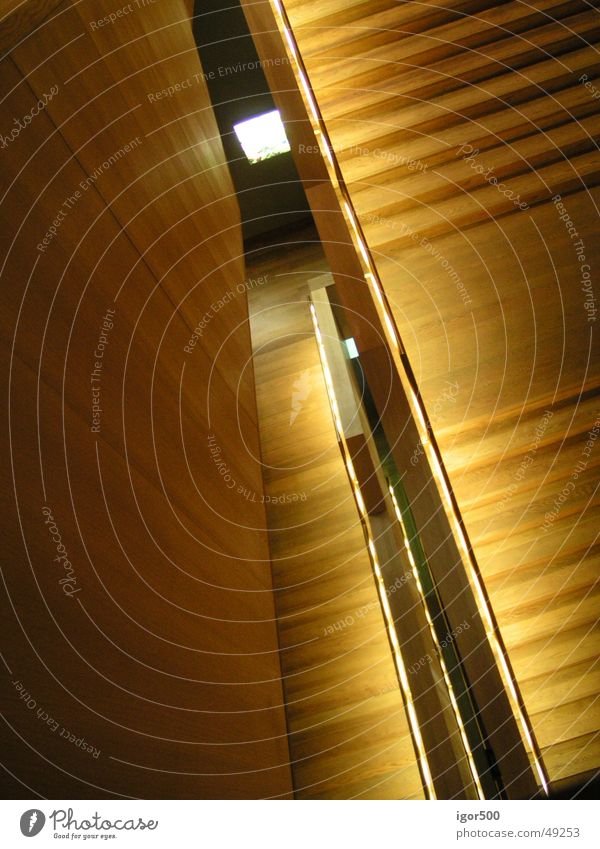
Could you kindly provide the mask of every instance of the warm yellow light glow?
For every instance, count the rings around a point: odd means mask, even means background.
[[[386,307],[384,298],[372,270],[369,253],[360,234],[358,224],[345,187],[339,181],[334,163],[333,154],[328,135],[315,102],[313,92],[304,72],[294,36],[287,24],[286,14],[279,0],[271,0],[280,29],[288,45],[301,92],[308,106],[311,125],[320,146],[331,166],[330,175],[332,186],[345,208],[355,245],[362,258],[367,269],[364,277],[370,282],[382,312],[388,333],[395,347],[400,351],[400,345],[393,321]],[[485,596],[477,580],[477,576],[455,507],[436,450],[430,441],[423,408],[415,393],[411,389],[412,395],[411,400],[421,442],[433,469],[435,479],[444,497],[444,505],[453,530],[459,542],[470,581],[476,588],[476,599],[484,625],[498,664],[502,670],[501,655],[505,662],[502,648],[496,636]],[[526,739],[532,742],[532,737],[525,717],[517,699],[512,677],[508,668],[503,678],[510,695],[513,708]],[[329,397],[336,429],[342,443],[344,436],[334,391]],[[549,793],[542,765],[535,753],[535,747],[531,744],[534,762],[544,790]],[[326,362],[325,350],[319,332],[314,308],[311,303],[311,311],[316,332],[322,362]],[[401,360],[399,364],[405,385],[412,383]],[[428,776],[432,794],[433,786],[426,762],[422,767],[423,776]]]
[[[549,793],[549,789],[547,781],[541,764],[537,757],[534,756],[534,763],[542,786],[546,795],[550,794]]]
[[[297,58],[296,47],[295,42],[287,26],[283,25],[283,29],[286,40],[292,56],[297,64]]]
[[[430,799],[437,799],[434,785],[429,767],[424,743],[414,705],[405,665],[401,653],[400,646],[384,582],[381,579],[378,583],[379,594],[390,641],[392,645],[397,672],[405,700],[409,722],[417,749],[422,774]],[[368,543],[373,565],[377,575],[381,575],[379,564],[373,540],[369,537]]]
[[[473,589],[478,610],[501,676],[511,704],[511,708],[520,728],[524,739],[531,753],[537,773],[540,778],[543,789],[548,795],[548,787],[543,768],[537,755],[530,728],[520,704],[513,677],[508,666],[503,649],[498,639],[487,600],[478,575],[472,561],[471,555],[441,464],[441,460],[435,447],[429,440],[423,408],[416,394],[411,390],[410,397],[419,435],[439,491],[442,495],[446,513],[457,541],[470,583]]]
[[[452,528],[462,550],[462,557],[475,597],[486,635],[495,658],[503,682],[508,694],[511,707],[533,759],[536,770],[546,795],[548,794],[548,787],[543,768],[537,755],[530,728],[520,703],[513,678],[507,663],[504,651],[498,639],[489,607],[478,575],[473,565],[462,527],[455,510],[439,458],[432,444],[424,444],[432,471],[445,498],[447,512]],[[415,397],[413,397],[416,409],[420,409]],[[399,511],[396,506],[397,516]]]
[[[367,514],[363,498],[360,489],[356,486],[354,490],[356,500],[361,514],[365,518]]]
[[[462,527],[453,504],[447,484],[441,468],[441,462],[430,444],[428,453],[432,468],[447,502],[447,510],[455,536],[459,542],[470,583],[473,588],[478,609],[484,625],[484,629],[508,694],[511,707],[533,759],[535,767],[546,795],[548,794],[548,787],[543,768],[537,755],[530,728],[520,704],[513,677],[507,663],[504,651],[497,636],[489,606],[478,575],[473,565],[470,553]]]
[[[334,169],[334,162],[332,152],[330,147],[326,139],[319,133],[320,139],[319,137],[319,142],[321,147],[325,152],[325,154],[331,168]]]
[[[345,463],[356,501],[367,530],[367,544],[376,578],[380,601],[390,642],[392,646],[394,659],[407,710],[407,714],[417,752],[422,775],[430,799],[437,799],[435,789],[428,763],[425,747],[413,702],[412,695],[389,602],[368,520],[362,496],[351,458],[348,451],[343,431],[336,419],[336,426],[343,449]],[[336,417],[337,403],[325,348],[322,341],[316,310],[313,303],[309,303],[313,323],[330,404],[335,421]]]
[[[388,332],[395,347],[399,349],[399,343],[393,322],[388,310],[383,299],[383,295],[375,277],[371,272],[365,273],[365,278],[370,285],[380,306]]]
[[[480,799],[485,799],[485,795],[483,790],[464,726],[444,659],[441,646],[438,639],[433,622],[431,618],[408,538],[406,529],[393,487],[389,486],[389,490],[396,516],[403,534],[404,545],[419,594],[431,635],[437,650],[443,677],[448,691],[451,704],[457,723],[461,740],[464,748],[470,770]]]
[[[424,445],[429,442],[428,434],[428,430],[422,405],[418,397],[415,392],[411,389],[412,404],[413,408],[416,413],[416,417],[420,428],[420,434],[419,434],[421,442]]]
[[[354,235],[354,238],[367,269],[371,270],[371,264],[369,255],[367,249],[361,236],[355,214],[349,203],[345,199],[344,206],[349,222]]]
[[[311,89],[302,70],[298,67],[298,74],[304,93],[305,98],[309,105],[313,118],[318,126],[320,123],[320,118],[316,104],[313,97]]]

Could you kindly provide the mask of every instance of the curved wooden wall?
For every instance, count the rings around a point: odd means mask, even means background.
[[[100,24],[115,4],[97,1],[60,3],[46,20],[39,17],[51,4],[31,3],[28,36],[19,21],[4,20],[2,33],[16,32],[21,40],[1,63],[2,203],[2,381],[9,414],[3,426],[3,614],[6,631],[3,649],[3,782],[10,797],[264,797],[289,795],[291,786],[262,484],[239,212],[191,33],[189,2],[156,3]],[[12,139],[9,134],[25,116],[30,120]],[[244,499],[241,488],[254,491],[256,499]]]

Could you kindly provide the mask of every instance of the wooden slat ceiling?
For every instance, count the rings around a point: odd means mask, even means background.
[[[584,292],[575,242],[582,240],[585,263],[593,270],[600,262],[599,218],[600,184],[598,82],[585,86],[597,76],[600,18],[596,3],[582,2],[404,2],[381,0],[286,0],[285,6],[341,168],[422,391],[552,781],[590,770],[600,764],[600,682],[598,666],[598,471],[600,463],[598,440],[586,449],[589,431],[600,422],[600,362],[591,297]],[[559,215],[566,211],[578,234],[573,240]],[[551,200],[561,194],[564,211]]]

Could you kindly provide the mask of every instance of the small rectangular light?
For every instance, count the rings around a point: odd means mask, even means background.
[[[356,345],[355,340],[351,337],[344,340],[344,344],[346,348],[347,354],[350,359],[357,358],[359,357],[359,352]]]
[[[277,155],[290,151],[290,146],[286,136],[284,127],[278,109],[265,113],[235,124],[233,128],[245,154],[250,163],[254,164]]]

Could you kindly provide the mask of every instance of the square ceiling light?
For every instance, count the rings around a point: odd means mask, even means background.
[[[238,123],[234,125],[234,130],[244,152],[250,163],[254,164],[277,155],[290,151],[290,146],[287,139],[282,121],[278,110],[274,110]]]
[[[351,337],[343,340],[346,349],[347,354],[350,359],[359,358],[359,352],[355,342],[354,338]]]

